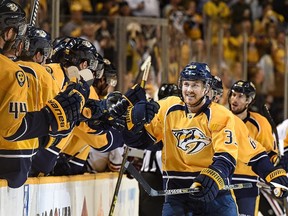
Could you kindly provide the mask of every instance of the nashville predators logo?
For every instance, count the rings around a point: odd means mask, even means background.
[[[18,82],[18,84],[22,87],[24,85],[26,78],[26,77],[23,71],[17,71],[16,74],[16,79]]]
[[[201,151],[207,146],[210,144],[211,144],[211,139],[205,136],[205,135],[202,131],[197,128],[189,128],[191,129],[172,130],[173,135],[176,137],[177,141],[177,147],[181,149],[187,153],[188,154],[195,154]]]

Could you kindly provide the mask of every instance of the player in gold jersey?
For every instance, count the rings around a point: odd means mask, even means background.
[[[159,112],[153,117],[150,113],[157,112],[157,108],[141,101],[131,108],[128,109],[127,120],[127,127],[133,130],[129,132],[125,132],[124,139],[126,144],[133,147],[144,148],[151,144],[162,140],[163,144],[162,155],[162,165],[163,171],[164,189],[173,189],[190,187],[195,188],[200,188],[199,192],[188,195],[182,195],[166,196],[162,215],[195,215],[199,214],[204,215],[237,215],[237,207],[230,191],[222,191],[224,185],[229,184],[236,165],[238,150],[234,129],[235,125],[235,121],[232,113],[224,107],[215,103],[211,103],[207,96],[209,92],[212,78],[209,67],[204,63],[192,62],[186,66],[180,74],[179,85],[181,92],[181,97],[174,96],[158,101],[160,107]],[[142,125],[139,124],[139,120],[145,119],[148,123],[151,117],[152,121],[143,128],[145,121],[140,121]]]
[[[25,14],[22,8],[16,3],[10,0],[0,1],[0,66],[2,79],[0,94],[1,119],[0,134],[0,140],[7,140],[11,141],[26,140],[32,138],[44,136],[49,133],[58,134],[62,131],[70,132],[80,117],[80,113],[85,102],[87,93],[89,92],[85,83],[79,84],[72,84],[68,86],[66,90],[58,94],[55,98],[51,98],[40,111],[29,112],[27,96],[28,94],[28,83],[25,75],[23,71],[18,65],[2,54],[5,51],[10,50],[15,41],[17,35],[24,36],[26,31]],[[0,142],[0,152],[1,150],[0,164],[5,165],[1,167],[0,178],[7,179],[9,187],[20,187],[23,183],[23,179],[27,179],[27,173],[23,173],[19,174],[19,168],[27,170],[25,161],[29,160],[33,153],[35,146],[28,141],[20,144],[16,143],[12,143]],[[26,157],[15,158],[5,156],[6,154],[18,155],[23,153],[30,156]],[[11,163],[11,167],[6,165]]]
[[[263,116],[258,113],[249,110],[250,105],[253,103],[256,93],[256,89],[252,82],[239,80],[233,84],[229,92],[228,99],[229,106],[230,110],[242,120],[248,128],[250,136],[255,140],[259,142],[265,149],[271,159],[272,162],[275,162],[277,158],[277,149],[275,143],[271,126],[267,119]],[[236,170],[233,180],[235,183],[243,181],[243,180],[252,182],[254,186],[252,189],[247,189],[236,191],[235,192],[240,213],[244,214],[253,215],[258,214],[258,210],[260,197],[260,193],[259,189],[255,185],[258,180],[258,176],[254,173],[252,169],[244,165],[239,165]]]
[[[259,190],[256,184],[261,178],[267,180],[279,183],[287,187],[288,181],[285,171],[279,167],[275,168],[267,154],[266,149],[258,142],[250,136],[250,132],[244,122],[235,114],[235,129],[238,146],[238,156],[237,165],[234,173],[232,179],[232,183],[243,183],[247,182],[253,184],[253,187],[248,189],[235,190],[236,200],[238,206],[239,214],[242,215],[258,215]],[[212,87],[212,91],[211,97],[214,102],[218,102],[222,96],[223,91],[222,80],[218,77],[213,77]],[[282,196],[287,196],[287,192],[285,190]],[[272,178],[271,178],[273,173],[279,173]],[[242,205],[245,201],[245,206]]]

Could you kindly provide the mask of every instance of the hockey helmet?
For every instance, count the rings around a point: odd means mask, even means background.
[[[252,100],[254,100],[256,95],[256,88],[254,84],[252,82],[248,81],[239,80],[233,84],[229,92],[229,99],[232,93],[232,92],[236,92],[241,93],[247,96],[247,97],[251,97]]]
[[[158,93],[158,98],[159,100],[166,97],[171,96],[178,96],[179,92],[178,90],[178,86],[175,84],[163,83],[160,87]]]
[[[204,84],[210,84],[212,79],[212,74],[211,76],[210,70],[207,64],[205,63],[204,63],[193,62],[189,64],[181,71],[179,79],[178,86],[181,90],[182,88],[182,81],[185,80],[200,80],[204,82]]]
[[[0,33],[2,33],[5,29],[9,28],[13,28],[17,31],[18,35],[20,35],[24,36],[26,32],[27,26],[25,19],[25,13],[23,9],[16,3],[12,1],[8,0],[5,0],[0,2]]]
[[[219,95],[223,94],[223,87],[222,80],[217,76],[212,76],[212,80],[211,85],[212,90],[214,91]]]
[[[46,58],[50,57],[52,52],[51,38],[50,34],[43,30],[32,26],[28,26],[24,44],[24,49],[21,55],[24,57],[28,57],[31,58],[37,53],[35,52],[39,52]]]

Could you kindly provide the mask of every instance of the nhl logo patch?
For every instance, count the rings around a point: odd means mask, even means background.
[[[22,71],[17,71],[15,75],[16,75],[16,80],[17,80],[19,85],[22,87],[24,85],[26,77],[25,76],[24,72]]]

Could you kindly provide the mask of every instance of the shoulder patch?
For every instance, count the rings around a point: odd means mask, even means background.
[[[53,69],[49,66],[45,66],[46,71],[51,75],[54,80],[56,80],[53,74]]]
[[[45,67],[46,71],[50,74],[53,74],[53,71],[51,67],[47,66]]]
[[[26,78],[26,77],[23,71],[18,71],[15,73],[16,79],[17,80],[19,85],[22,87],[24,85]]]

